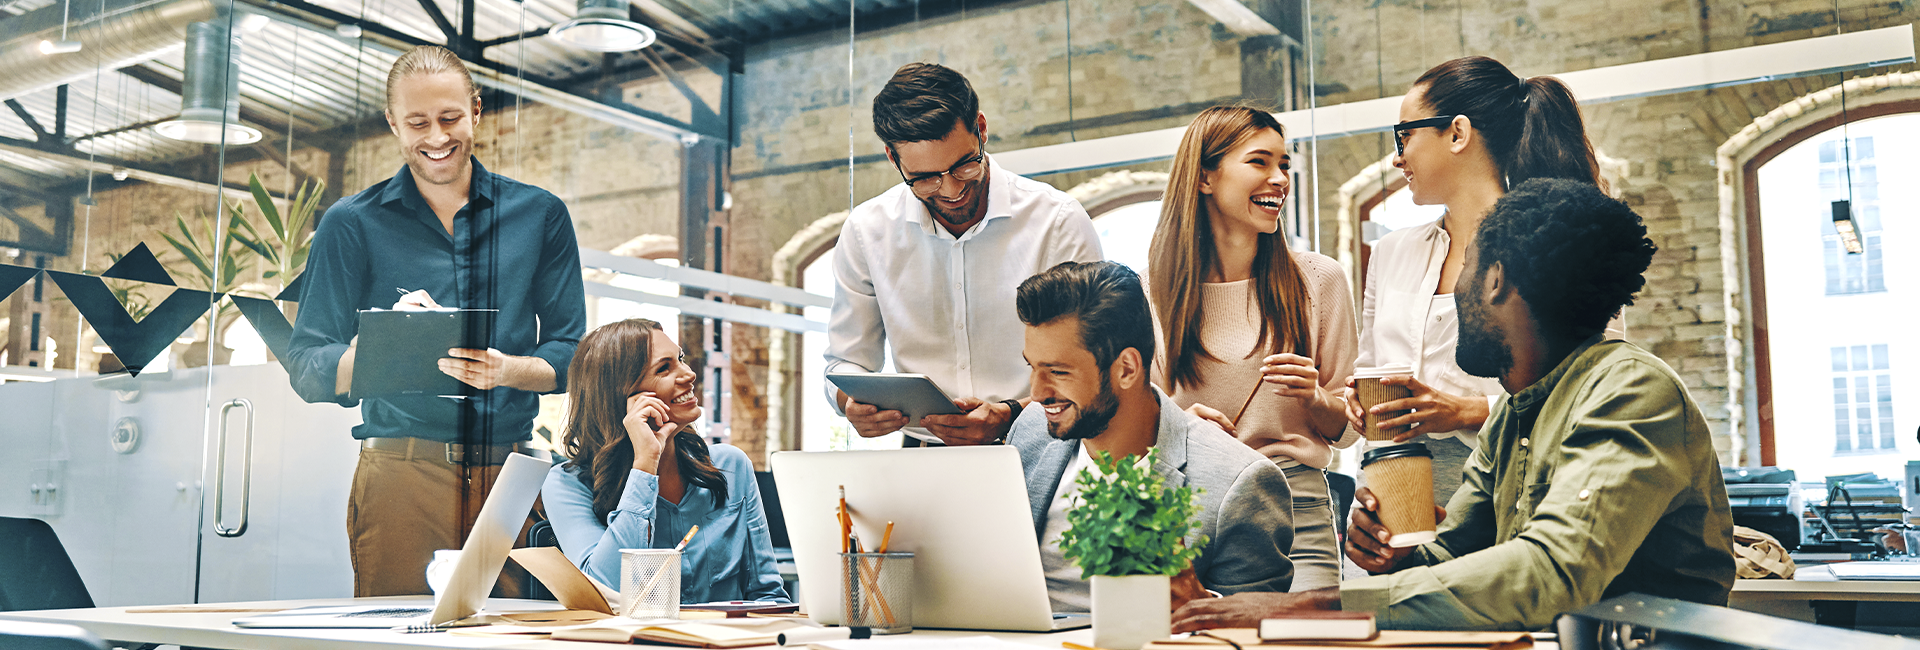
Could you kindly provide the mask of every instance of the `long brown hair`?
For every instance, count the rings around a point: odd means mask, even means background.
[[[1205,319],[1201,287],[1219,264],[1210,221],[1199,187],[1205,172],[1217,170],[1224,155],[1265,129],[1284,135],[1283,127],[1267,112],[1244,106],[1217,106],[1203,111],[1186,130],[1173,162],[1159,220],[1150,246],[1149,287],[1155,315],[1165,336],[1166,370],[1173,387],[1198,384],[1197,357],[1216,359],[1201,343],[1200,330]],[[1259,235],[1252,273],[1262,326],[1261,337],[1247,358],[1266,350],[1301,353],[1309,349],[1309,296],[1304,278],[1294,261],[1281,231]]]
[[[634,449],[622,422],[627,412],[626,400],[650,365],[652,333],[663,329],[657,322],[643,319],[630,319],[604,325],[582,338],[568,372],[568,415],[563,446],[570,460],[566,467],[577,472],[592,489],[594,517],[604,525],[621,498],[634,458]],[[712,463],[706,442],[692,427],[682,427],[674,434],[675,458],[683,480],[714,492],[716,506],[727,502],[726,476]]]
[[[1496,60],[1479,55],[1448,60],[1430,69],[1415,81],[1414,87],[1424,86],[1423,103],[1437,114],[1467,116],[1472,126],[1482,134],[1508,189],[1532,178],[1567,178],[1601,185],[1596,155],[1585,132],[1583,119],[1572,91],[1558,78],[1543,76],[1521,79]]]

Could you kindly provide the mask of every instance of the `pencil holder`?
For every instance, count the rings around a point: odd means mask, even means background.
[[[843,553],[843,624],[847,626],[868,627],[876,634],[894,634],[912,631],[913,583],[914,553]]]
[[[621,549],[622,569],[621,592],[623,602],[620,614],[634,619],[677,619],[680,602],[681,584],[681,552],[673,549]]]

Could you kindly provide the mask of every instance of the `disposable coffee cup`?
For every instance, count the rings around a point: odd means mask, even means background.
[[[1355,395],[1364,414],[1362,435],[1372,441],[1392,440],[1393,434],[1379,427],[1380,421],[1399,416],[1399,412],[1376,415],[1370,412],[1371,408],[1379,404],[1412,396],[1410,390],[1405,385],[1391,386],[1382,384],[1380,380],[1386,377],[1412,375],[1412,368],[1407,364],[1392,365],[1357,369],[1353,374]]]
[[[1361,465],[1367,485],[1378,500],[1376,514],[1390,534],[1388,545],[1395,548],[1411,547],[1437,540],[1432,485],[1432,453],[1424,443],[1412,442],[1373,447],[1364,453]]]

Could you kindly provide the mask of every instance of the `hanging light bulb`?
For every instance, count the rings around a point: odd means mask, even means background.
[[[1851,254],[1860,254],[1864,252],[1859,235],[1856,221],[1853,216],[1849,200],[1838,200],[1831,203],[1833,224],[1846,251]]]
[[[80,51],[83,47],[82,43],[68,39],[67,32],[69,20],[70,0],[63,4],[63,16],[61,37],[58,41],[48,40],[42,40],[39,44],[38,49],[43,55],[66,54]]]
[[[639,50],[652,44],[656,39],[656,34],[651,28],[629,20],[629,0],[578,0],[575,19],[557,24],[549,31],[550,35],[564,43],[584,49],[601,52],[619,52]]]
[[[209,144],[250,144],[261,140],[261,131],[238,123],[239,89],[238,41],[230,41],[228,29],[214,22],[196,22],[188,25],[187,33],[181,113],[179,118],[155,125],[153,129],[162,136],[177,140]]]

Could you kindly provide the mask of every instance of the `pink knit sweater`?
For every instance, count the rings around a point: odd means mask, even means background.
[[[1272,385],[1261,382],[1263,358],[1286,350],[1264,349],[1249,355],[1260,338],[1260,318],[1251,280],[1203,285],[1206,320],[1200,331],[1201,342],[1216,360],[1196,359],[1200,383],[1172,390],[1167,379],[1164,338],[1156,320],[1157,351],[1154,367],[1154,379],[1184,409],[1198,402],[1222,412],[1230,419],[1238,418],[1236,437],[1271,459],[1291,458],[1305,465],[1324,469],[1330,464],[1332,453],[1328,438],[1339,439],[1343,449],[1360,438],[1344,429],[1324,432],[1314,429],[1305,406],[1299,399],[1279,397],[1271,392]],[[1313,252],[1293,252],[1310,292],[1311,351],[1294,351],[1314,360],[1323,387],[1338,396],[1353,371],[1357,340],[1351,292],[1338,262]],[[1246,400],[1257,384],[1260,388],[1249,404]],[[1244,416],[1240,413],[1242,403],[1248,403]]]

